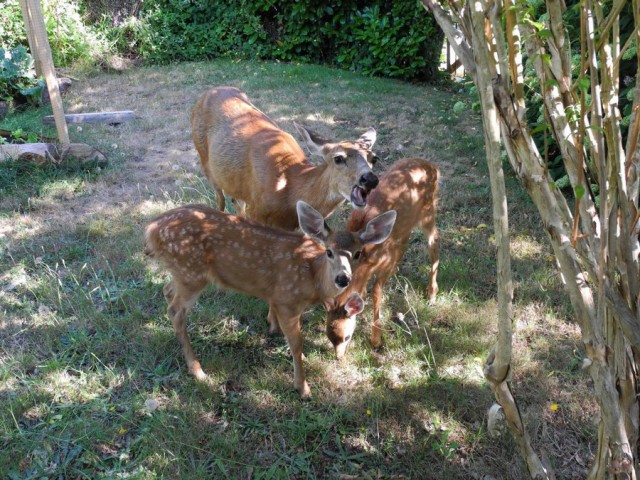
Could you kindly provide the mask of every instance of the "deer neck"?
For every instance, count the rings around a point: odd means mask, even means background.
[[[332,177],[332,173],[325,161],[319,165],[313,165],[306,163],[296,176],[297,181],[294,188],[296,191],[296,198],[306,201],[308,203],[325,217],[329,215],[344,201],[344,197],[336,190]]]

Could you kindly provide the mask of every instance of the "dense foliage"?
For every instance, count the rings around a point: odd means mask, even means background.
[[[432,78],[437,70],[443,36],[431,16],[427,15],[417,0],[362,2],[347,0],[334,2],[330,5],[317,0],[304,0],[280,2],[261,1],[249,2],[224,1],[213,4],[196,0],[157,0],[144,4],[141,19],[149,28],[139,51],[149,60],[156,63],[164,63],[177,60],[235,56],[330,64],[371,75],[427,80]]]
[[[40,100],[44,83],[35,77],[33,66],[33,59],[24,46],[18,46],[7,50],[0,48],[0,101],[14,101],[36,103]]]
[[[3,0],[0,4],[0,17],[2,20],[0,23],[0,47],[5,49],[19,45],[27,45],[27,40],[24,22],[18,0]]]
[[[50,42],[53,59],[56,66],[61,67],[68,66],[72,64],[91,64],[100,63],[105,56],[110,53],[110,46],[102,32],[97,28],[86,23],[81,8],[75,0],[44,0],[42,4],[46,30]],[[27,38],[21,9],[18,0],[3,0],[0,4],[0,17],[4,19],[0,26],[0,47],[7,49],[20,45],[28,47]]]
[[[146,63],[163,64],[177,61],[219,58],[254,58],[327,64],[367,74],[407,79],[428,80],[433,78],[438,68],[443,35],[430,15],[426,13],[417,0],[363,2],[355,0],[341,0],[328,4],[319,0],[255,1],[153,0],[135,3],[135,15],[123,16],[118,1],[90,0],[45,0],[43,4],[47,29],[56,66],[80,63],[102,64],[105,57],[116,54],[127,57],[141,57]],[[0,7],[0,14],[10,21],[0,26],[0,46],[9,47],[27,43],[18,0],[6,0]]]

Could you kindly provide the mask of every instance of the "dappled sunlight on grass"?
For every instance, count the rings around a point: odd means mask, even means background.
[[[549,255],[550,246],[547,244],[544,245],[540,243],[538,239],[534,239],[526,236],[512,236],[510,240],[510,247],[512,258],[523,260],[530,258],[539,258],[546,254]]]
[[[224,61],[147,68],[80,80],[66,99],[71,111],[134,110],[137,119],[121,126],[96,125],[70,129],[73,139],[103,148],[111,163],[104,169],[31,170],[18,165],[0,165],[9,193],[0,200],[0,398],[9,408],[0,415],[0,471],[8,465],[19,475],[115,477],[218,478],[480,478],[484,477],[525,479],[523,466],[509,434],[493,440],[486,434],[486,411],[495,400],[482,375],[483,362],[494,343],[497,326],[495,247],[487,172],[483,160],[481,123],[475,114],[453,112],[456,96],[433,87],[359,76],[320,67]],[[421,233],[413,234],[397,275],[386,283],[382,313],[385,345],[376,351],[370,345],[372,310],[369,297],[344,360],[338,362],[325,333],[325,312],[319,305],[308,308],[303,315],[304,369],[314,397],[303,403],[293,388],[292,358],[283,335],[268,336],[266,302],[212,287],[205,291],[187,318],[189,338],[209,380],[200,383],[189,375],[161,290],[170,277],[142,253],[144,225],[155,215],[188,202],[214,205],[215,194],[202,173],[191,139],[189,113],[197,96],[215,85],[233,85],[245,90],[255,104],[295,137],[292,121],[301,122],[331,140],[354,138],[372,125],[378,132],[379,173],[400,157],[427,154],[441,169],[439,295],[431,306],[424,292],[431,267]],[[546,245],[529,206],[516,194],[510,201],[520,220],[511,222],[515,295],[512,385],[534,437],[572,445],[585,459],[595,411],[585,372],[579,368],[582,346]],[[327,222],[333,227],[342,226],[352,207],[343,204]],[[565,451],[549,452],[559,463]]]

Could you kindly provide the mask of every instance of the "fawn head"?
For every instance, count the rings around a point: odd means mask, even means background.
[[[396,212],[392,210],[379,215],[369,221],[365,227],[356,232],[342,231],[332,232],[329,228],[321,214],[301,199],[296,205],[300,228],[307,235],[326,247],[326,261],[329,271],[329,276],[338,294],[351,283],[351,264],[359,258],[364,245],[381,243],[388,238],[392,230],[396,217]]]
[[[343,303],[339,299],[334,299],[332,303],[328,306],[326,330],[327,336],[333,345],[338,360],[342,359],[351,340],[356,327],[356,316],[364,310],[364,301],[358,292],[352,292]]]
[[[332,170],[333,185],[337,185],[339,193],[355,207],[365,207],[368,194],[378,185],[379,180],[372,170],[373,165],[377,162],[377,157],[371,150],[376,140],[376,129],[370,128],[355,141],[345,141],[334,143],[328,142],[294,122],[295,127],[305,142],[311,154],[323,157],[328,168]]]

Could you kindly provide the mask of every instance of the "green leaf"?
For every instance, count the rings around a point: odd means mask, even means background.
[[[553,36],[552,32],[550,30],[546,29],[543,29],[538,32],[538,36],[543,39],[545,39]]]
[[[531,132],[532,135],[542,131],[544,131],[548,130],[549,127],[548,124],[539,124],[538,126],[534,128]]]
[[[590,86],[590,78],[588,77],[582,77],[578,79],[578,87],[583,91],[588,91]]]
[[[461,101],[459,101],[454,104],[453,109],[455,113],[460,113],[466,110],[467,107],[465,103]]]
[[[577,200],[582,200],[580,199],[584,196],[585,190],[584,186],[580,185],[578,185],[574,188],[574,192]]]

